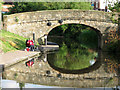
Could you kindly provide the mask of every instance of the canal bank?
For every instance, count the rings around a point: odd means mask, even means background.
[[[29,51],[24,51],[16,50],[18,51],[14,51],[8,52],[4,54],[0,55],[0,65],[4,65],[4,67],[8,67],[9,66],[17,63],[21,61],[23,61],[27,59],[29,60],[29,59],[33,57],[41,55],[40,54],[40,52],[38,52],[34,51],[34,52],[31,51],[27,52]]]

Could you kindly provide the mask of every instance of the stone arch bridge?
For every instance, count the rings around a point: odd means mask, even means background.
[[[18,34],[21,36],[29,38],[32,38],[34,32],[35,34],[36,41],[38,41],[38,39],[42,39],[43,40],[45,34],[47,34],[54,28],[60,25],[65,24],[83,24],[88,26],[94,28],[94,29],[97,33],[99,37],[99,42],[98,44],[101,49],[104,44],[104,40],[106,42],[108,42],[107,37],[112,34],[108,34],[111,32],[116,32],[118,28],[118,24],[114,24],[112,21],[112,19],[117,20],[118,18],[118,13],[111,13],[99,11],[89,11],[75,10],[71,10],[65,9],[67,10],[51,10],[41,11],[29,12],[13,14],[9,15],[5,15],[4,18],[4,29],[13,33]],[[61,23],[60,23],[61,21],[60,20],[64,21]],[[112,39],[114,38],[109,37]],[[115,36],[116,38],[116,35]]]

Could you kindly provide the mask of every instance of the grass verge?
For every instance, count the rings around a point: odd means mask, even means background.
[[[21,36],[15,34],[4,30],[0,30],[0,49],[5,53],[9,51],[16,50],[17,50],[25,49],[26,45],[25,47],[25,41],[28,39]]]

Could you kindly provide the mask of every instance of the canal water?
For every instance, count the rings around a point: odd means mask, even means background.
[[[72,39],[71,40],[66,39],[63,37],[48,37],[48,40],[56,43],[60,46],[59,50],[55,51],[43,52],[39,57],[35,57],[34,59],[29,58],[29,59],[16,64],[9,67],[5,69],[2,76],[3,80],[3,88],[9,88],[9,84],[8,87],[5,87],[4,83],[7,82],[11,82],[10,86],[11,85],[17,85],[14,87],[25,88],[29,87],[38,88],[42,87],[45,88],[58,88],[56,87],[83,88],[104,87],[108,87],[112,88],[119,85],[119,70],[120,66],[118,62],[119,58],[116,58],[116,55],[111,55],[107,52],[103,52],[100,50],[98,50],[97,43],[95,46],[94,43],[93,43],[89,45],[86,43],[81,42],[81,43]]]

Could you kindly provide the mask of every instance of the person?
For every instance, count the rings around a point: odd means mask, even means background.
[[[26,47],[30,48],[30,51],[34,51],[34,45],[33,40],[26,40]]]
[[[31,67],[34,63],[34,59],[32,59],[30,60],[25,63],[27,65],[25,66]]]
[[[25,51],[30,51],[30,48],[28,47],[26,47]]]

